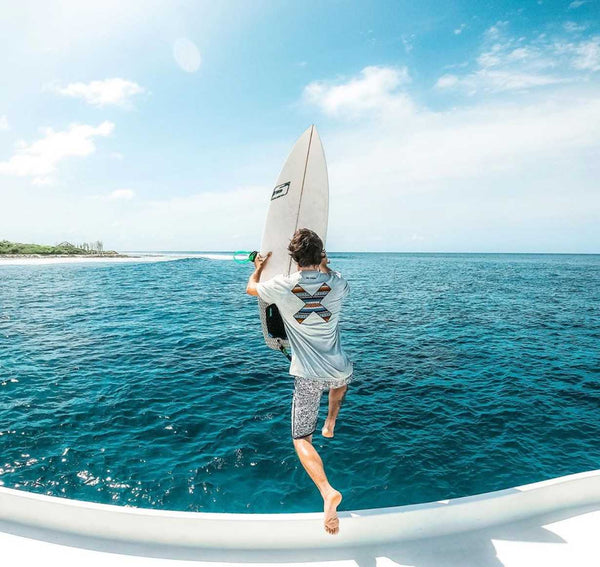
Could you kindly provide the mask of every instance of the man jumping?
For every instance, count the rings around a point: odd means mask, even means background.
[[[279,275],[259,284],[260,275],[271,254],[265,257],[257,256],[254,262],[255,270],[249,279],[246,290],[249,295],[258,296],[267,303],[276,305],[282,317],[292,352],[290,374],[295,377],[291,416],[291,429],[294,446],[302,465],[319,490],[324,501],[324,529],[331,534],[339,533],[339,520],[337,516],[337,508],[342,499],[341,493],[333,488],[327,479],[321,458],[312,444],[312,435],[316,429],[321,395],[328,389],[329,403],[328,413],[322,432],[323,437],[333,438],[337,416],[353,374],[353,366],[341,347],[339,332],[339,319],[343,299],[349,292],[348,283],[340,274],[329,269],[328,262],[321,238],[314,232],[308,229],[300,229],[294,235],[288,247],[291,256],[298,266],[298,271],[287,276]]]

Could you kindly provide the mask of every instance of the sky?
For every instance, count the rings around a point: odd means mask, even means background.
[[[0,35],[0,239],[41,243],[102,241],[106,250],[252,250],[259,246],[272,187],[295,140],[311,124],[317,125],[327,158],[330,186],[330,212],[327,248],[331,251],[600,253],[600,0],[452,1],[246,1],[72,0],[18,1],[0,0],[2,31]]]

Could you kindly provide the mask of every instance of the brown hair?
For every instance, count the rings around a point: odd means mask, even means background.
[[[313,231],[307,228],[297,229],[291,240],[288,249],[293,260],[297,263],[299,267],[304,267],[321,264],[322,259],[323,243],[320,237]]]

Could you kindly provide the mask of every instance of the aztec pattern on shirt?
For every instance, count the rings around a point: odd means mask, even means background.
[[[298,284],[290,291],[304,302],[304,307],[294,314],[296,321],[301,324],[311,313],[315,313],[328,322],[332,314],[320,303],[332,289],[324,282],[313,296]]]

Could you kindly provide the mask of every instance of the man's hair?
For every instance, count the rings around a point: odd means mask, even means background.
[[[321,264],[322,259],[323,243],[320,237],[313,231],[307,228],[297,229],[291,240],[288,249],[293,260],[297,263],[299,267],[304,267]]]

